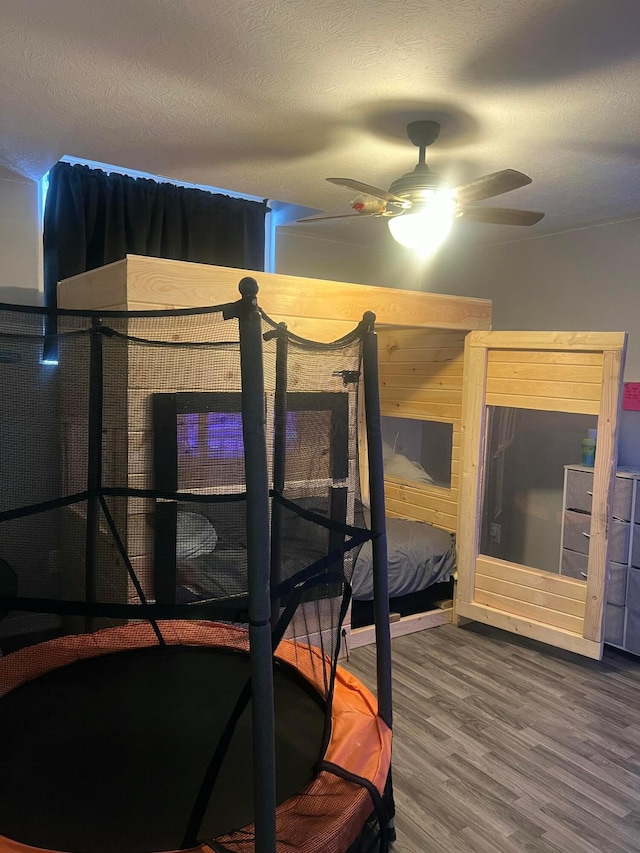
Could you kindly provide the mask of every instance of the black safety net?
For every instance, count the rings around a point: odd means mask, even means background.
[[[252,530],[248,515],[241,349],[238,320],[232,306],[169,312],[57,312],[56,346],[44,346],[43,311],[0,306],[1,432],[0,447],[0,673],[0,730],[10,742],[8,768],[0,776],[0,835],[36,847],[92,853],[170,849],[206,842],[218,850],[253,850],[251,794],[251,698],[248,636],[250,576],[247,554]],[[262,337],[263,405],[269,492],[271,629],[276,690],[278,803],[304,792],[330,836],[319,849],[338,853],[379,849],[382,808],[368,788],[321,765],[331,736],[332,703],[343,621],[349,604],[350,581],[360,545],[372,535],[364,523],[359,487],[358,394],[365,323],[333,345],[301,340],[262,315]],[[279,818],[279,839],[295,838],[302,831]],[[310,807],[298,804],[292,813],[298,824]],[[348,829],[336,829],[340,813],[352,816]],[[57,364],[46,363],[45,352],[57,352]],[[184,649],[199,651],[186,664]]]

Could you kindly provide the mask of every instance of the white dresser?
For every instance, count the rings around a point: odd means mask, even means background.
[[[640,655],[640,470],[620,468],[616,474],[611,525],[609,531],[609,553],[605,626],[605,642]],[[593,485],[593,469],[578,465],[565,466],[560,574],[586,580]]]

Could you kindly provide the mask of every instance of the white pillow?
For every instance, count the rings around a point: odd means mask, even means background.
[[[433,479],[418,462],[411,460],[405,455],[394,452],[393,448],[385,442],[383,442],[383,462],[385,475],[393,476],[402,479],[431,484],[435,483]]]
[[[211,522],[198,512],[178,511],[177,516],[176,543],[176,560],[189,560],[211,552],[215,549],[218,539],[217,533]]]

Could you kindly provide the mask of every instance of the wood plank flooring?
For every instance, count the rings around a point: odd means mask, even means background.
[[[450,624],[393,640],[394,716],[394,778],[397,836],[394,853],[620,853],[640,852],[640,659],[606,648],[603,662],[595,662],[476,624],[460,629]],[[375,649],[371,646],[354,650],[346,667],[370,686],[375,685]]]

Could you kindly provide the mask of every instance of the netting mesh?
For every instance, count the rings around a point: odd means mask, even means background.
[[[2,465],[0,469],[0,599],[17,577],[17,596],[0,610],[0,648],[5,654],[21,648],[10,668],[15,685],[34,672],[52,667],[50,637],[93,636],[92,644],[102,642],[97,630],[127,625],[127,644],[149,643],[149,621],[153,627],[153,643],[167,641],[157,619],[212,620],[238,626],[248,621],[249,569],[246,550],[248,537],[242,401],[241,354],[237,319],[225,319],[223,308],[149,316],[58,312],[57,367],[43,362],[42,314],[0,309],[0,345],[3,351],[2,419]],[[363,521],[358,482],[357,417],[362,334],[355,334],[334,345],[314,345],[298,340],[263,317],[264,416],[270,496],[271,617],[275,651],[304,674],[324,701],[327,724],[317,753],[320,761],[328,740],[335,666],[351,576],[359,545],[369,536]],[[371,812],[371,800],[362,788],[354,796],[326,771],[314,780],[307,797],[317,808],[325,791],[327,835],[319,850],[346,850]],[[248,850],[253,842],[251,826],[217,841],[217,849]],[[279,840],[306,832],[299,819],[279,816]],[[329,816],[342,811],[352,815],[349,831],[338,831]],[[371,847],[370,826],[361,849]],[[296,801],[300,814],[309,807]]]

